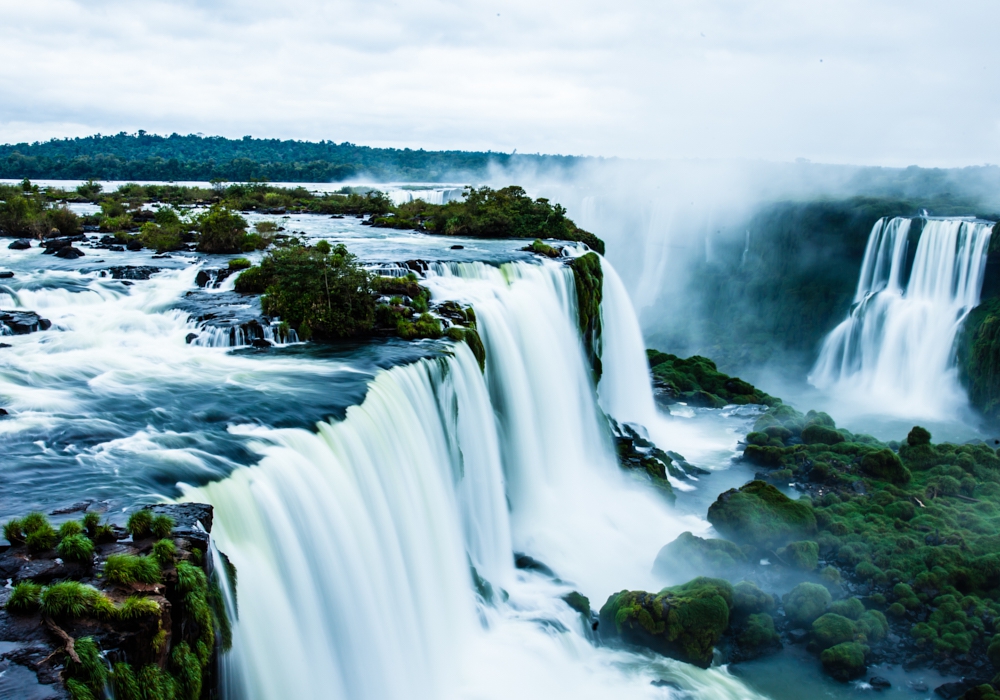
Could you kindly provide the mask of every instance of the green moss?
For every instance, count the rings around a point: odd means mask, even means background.
[[[132,513],[128,519],[126,528],[135,540],[141,539],[151,535],[151,528],[153,516],[150,510],[142,509]]]
[[[244,270],[250,268],[252,265],[251,261],[246,258],[240,257],[228,260],[228,268],[233,271],[240,270]]]
[[[802,627],[808,626],[825,612],[832,599],[830,593],[824,586],[808,582],[804,582],[799,584],[783,597],[784,606],[786,615],[794,625]]]
[[[571,608],[579,613],[588,621],[590,620],[591,610],[589,599],[585,596],[575,591],[561,597],[567,604]]]
[[[540,239],[535,239],[530,245],[521,249],[528,252],[532,252],[551,258],[556,258],[560,256],[559,250],[546,244]]]
[[[750,614],[742,630],[737,634],[737,641],[745,658],[757,658],[767,651],[780,647],[780,637],[775,629],[773,617],[766,613]]]
[[[5,608],[10,612],[24,614],[31,613],[37,610],[40,605],[40,597],[43,589],[41,585],[35,583],[30,581],[22,581],[15,585],[6,603]]]
[[[63,581],[47,587],[42,591],[40,599],[40,607],[43,614],[55,617],[64,617],[69,618],[82,616],[90,612],[103,612],[110,603],[101,593],[94,588],[75,581]]]
[[[820,658],[825,671],[839,681],[846,682],[862,676],[867,669],[865,661],[867,650],[865,646],[856,642],[844,642],[823,651]]]
[[[725,540],[700,538],[689,532],[684,532],[660,550],[653,565],[653,570],[664,576],[679,567],[685,567],[697,572],[702,572],[714,575],[725,575],[748,563],[747,557],[738,546]]]
[[[811,628],[813,642],[820,651],[845,642],[853,642],[858,634],[858,628],[851,619],[834,613],[827,613],[822,615],[813,622]]]
[[[595,383],[601,379],[602,371],[600,356],[601,320],[600,310],[603,294],[603,273],[599,256],[594,253],[588,253],[572,260],[569,265],[573,272],[577,299],[578,324],[585,348],[594,373]]]
[[[754,481],[738,489],[732,489],[720,495],[708,510],[708,519],[719,532],[734,540],[765,548],[777,547],[813,534],[816,530],[816,520],[811,506],[801,501],[793,501],[772,486],[762,481]]]
[[[59,555],[66,560],[84,563],[89,563],[92,561],[94,548],[93,542],[82,534],[74,534],[66,537],[59,543],[58,548]]]
[[[733,596],[732,585],[720,579],[698,578],[683,585],[665,589],[658,594],[635,591],[623,591],[610,597],[600,611],[600,628],[602,635],[611,638],[617,637],[628,643],[646,646],[659,653],[707,668],[711,663],[714,647],[728,626]]]
[[[888,635],[889,627],[888,622],[884,614],[876,610],[868,610],[858,620],[858,628],[861,633],[864,634],[868,642],[880,642]]]
[[[903,465],[899,457],[889,449],[884,449],[879,451],[866,454],[861,461],[861,469],[868,475],[880,480],[898,484],[906,484],[911,478],[910,473]]]
[[[664,390],[671,399],[698,406],[719,407],[729,404],[757,404],[772,405],[778,401],[743,380],[719,372],[714,362],[708,358],[696,355],[685,359],[671,354],[648,348],[647,357],[655,384]],[[768,442],[760,437],[762,446]],[[754,429],[762,432],[766,426]],[[776,436],[768,434],[768,439]]]
[[[133,619],[151,616],[160,614],[160,605],[155,601],[148,598],[133,596],[129,596],[118,609],[117,614],[120,619]]]
[[[832,445],[844,442],[845,438],[841,433],[836,430],[817,423],[813,423],[806,426],[801,432],[801,438],[805,444],[821,444]]]
[[[124,554],[112,554],[106,559],[104,569],[104,577],[109,581],[126,585],[137,582],[148,583],[157,583],[160,579],[160,573],[158,561],[152,557],[146,557]]]
[[[753,582],[743,581],[733,587],[733,610],[742,614],[749,614],[766,612],[775,608],[774,598],[757,587]]]
[[[857,598],[846,599],[835,601],[828,606],[830,612],[847,618],[851,620],[858,620],[864,614],[865,610],[864,604]]]
[[[792,542],[777,551],[778,556],[788,565],[804,571],[812,571],[817,568],[818,562],[819,547],[817,543],[812,541],[801,541],[797,542]]]

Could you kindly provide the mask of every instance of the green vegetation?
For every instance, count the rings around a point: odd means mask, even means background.
[[[536,239],[529,245],[522,249],[522,250],[539,254],[551,258],[556,258],[560,257],[560,251],[557,249],[544,243],[541,239]]]
[[[83,563],[91,563],[94,550],[93,542],[85,536],[80,534],[74,534],[66,537],[59,543],[58,548],[59,555],[64,559],[70,561],[75,561]]]
[[[0,236],[43,238],[52,235],[75,235],[81,233],[81,223],[78,217],[63,206],[57,205],[43,194],[38,186],[25,179],[20,185],[0,185]]]
[[[742,405],[750,404],[775,405],[780,401],[760,391],[745,381],[719,372],[714,362],[707,358],[695,356],[685,359],[653,349],[647,349],[647,357],[656,387],[664,389],[669,400],[682,402],[695,406],[719,408],[729,404]]]
[[[153,549],[152,556],[159,564],[162,568],[173,564],[176,556],[177,548],[173,541],[168,539],[162,539],[154,544]]]
[[[820,657],[825,671],[838,680],[845,682],[863,676],[867,668],[865,660],[867,652],[867,647],[856,642],[843,642],[823,651]]]
[[[819,617],[823,614],[831,602],[832,598],[826,587],[815,583],[803,582],[791,590],[783,599],[786,615],[793,624],[802,627],[808,627]]]
[[[658,554],[653,566],[653,571],[669,572],[679,566],[714,576],[723,576],[748,564],[747,554],[739,547],[729,541],[718,539],[706,539],[695,536],[690,532],[684,532],[671,542],[663,547]]]
[[[16,613],[29,613],[33,612],[39,608],[41,601],[42,586],[30,581],[22,581],[15,585],[5,607],[8,611]]]
[[[151,534],[158,538],[165,538],[169,536],[177,523],[170,515],[158,514],[153,517],[149,527]]]
[[[815,533],[816,529],[816,519],[809,505],[790,499],[773,486],[762,481],[754,481],[738,489],[732,489],[720,495],[708,510],[708,519],[718,531],[736,541],[763,548],[773,548]]]
[[[585,160],[580,157],[463,151],[432,151],[367,147],[345,142],[339,144],[329,141],[316,142],[255,138],[229,139],[217,136],[178,135],[158,136],[141,130],[134,134],[124,133],[0,146],[0,178],[14,178],[188,181],[222,179],[232,181],[268,180],[278,182],[338,182],[362,176],[391,181],[441,182],[446,178],[483,179],[496,167],[531,167],[543,170],[567,168]],[[99,184],[89,183],[83,187],[97,189]]]
[[[602,374],[602,368],[600,356],[601,320],[600,306],[603,296],[603,272],[600,259],[595,253],[588,253],[571,261],[570,266],[573,271],[577,298],[578,321],[585,348],[593,370],[595,382],[599,382]]]
[[[145,557],[126,554],[112,554],[106,558],[103,575],[105,579],[111,582],[128,585],[135,582],[150,583],[157,583],[160,579],[160,569],[158,561],[152,557]]]
[[[114,609],[111,603],[101,592],[94,588],[75,581],[63,581],[44,588],[40,596],[40,608],[42,613],[55,618],[64,617],[70,618],[83,616],[89,613],[100,616],[107,615],[109,611],[113,613]]]
[[[971,403],[988,419],[994,422],[1000,421],[1000,297],[992,297],[974,309],[966,319],[959,340],[958,362],[963,381],[967,389]]]
[[[152,534],[151,528],[153,517],[152,512],[143,508],[132,513],[129,517],[127,523],[126,528],[131,535],[136,540],[148,537]]]
[[[590,233],[578,228],[566,215],[566,210],[558,204],[553,205],[545,198],[531,199],[521,187],[513,185],[496,190],[486,187],[466,187],[463,200],[454,200],[442,205],[431,205],[418,200],[396,207],[385,215],[374,219],[374,225],[395,228],[422,230],[442,235],[481,238],[519,238],[536,239],[536,244],[543,246],[540,238],[582,242],[599,253],[604,254],[604,242]]]
[[[701,577],[682,585],[666,588],[656,594],[639,591],[622,591],[611,596],[600,611],[600,630],[603,637],[648,647],[661,654],[706,668],[711,664],[714,648],[729,624],[730,611],[733,604],[733,588],[727,581]]]

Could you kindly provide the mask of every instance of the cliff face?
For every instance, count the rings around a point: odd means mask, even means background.
[[[0,670],[6,671],[0,680],[0,697],[88,699],[105,696],[105,687],[112,687],[117,698],[170,698],[193,700],[214,696],[218,650],[229,645],[229,624],[222,590],[235,590],[235,573],[223,555],[224,571],[215,570],[211,548],[212,506],[198,504],[153,505],[133,512],[125,528],[101,522],[98,514],[85,512],[82,521],[69,520],[54,527],[39,513],[6,523],[4,533],[11,546],[0,555],[0,579],[7,583],[0,591]]]

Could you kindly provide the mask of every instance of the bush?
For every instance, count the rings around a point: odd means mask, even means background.
[[[928,445],[931,443],[931,433],[924,428],[919,426],[914,426],[909,433],[907,437],[907,443],[909,446]]]
[[[66,537],[58,544],[58,552],[63,559],[85,563],[91,563],[93,556],[94,546],[92,541],[82,534],[74,534]]]
[[[243,270],[251,267],[252,265],[251,261],[245,258],[234,258],[229,260],[228,265],[229,270]]]
[[[38,609],[40,605],[40,598],[42,591],[42,586],[30,581],[23,581],[18,583],[14,586],[5,606],[7,610],[13,613],[31,613]]]
[[[60,525],[58,532],[58,538],[61,540],[67,537],[80,534],[83,532],[83,528],[79,522],[75,521],[66,521]]]
[[[158,253],[164,253],[184,249],[185,245],[182,236],[180,232],[167,229],[153,222],[145,222],[140,228],[139,238],[143,246],[149,248],[153,249]]]
[[[92,536],[96,534],[96,530],[100,523],[100,514],[93,512],[88,512],[84,514],[82,521],[83,526],[90,535]]]
[[[156,560],[150,557],[143,557],[125,554],[112,554],[106,560],[104,570],[104,576],[106,580],[113,582],[127,585],[135,582],[150,583],[157,583],[160,579],[159,565]]]
[[[148,510],[142,509],[132,513],[127,522],[126,528],[135,540],[147,537],[151,534],[151,529],[153,518],[153,514]]]
[[[793,624],[803,627],[808,626],[825,612],[832,599],[830,593],[824,586],[808,582],[798,584],[784,598],[785,613]]]
[[[214,205],[208,211],[196,216],[195,224],[200,234],[198,242],[198,251],[206,253],[228,254],[243,252],[247,231],[247,222],[238,214],[221,205]]]
[[[28,533],[25,539],[25,541],[29,549],[34,552],[40,552],[50,550],[55,546],[57,539],[57,534],[47,521],[46,522]]]

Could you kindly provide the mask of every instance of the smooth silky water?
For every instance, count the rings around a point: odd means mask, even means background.
[[[216,505],[216,541],[241,571],[234,648],[223,660],[226,697],[422,698],[605,697],[798,698],[803,687],[835,697],[852,696],[856,687],[830,685],[817,669],[784,690],[773,683],[774,669],[805,664],[786,655],[741,666],[741,680],[722,668],[703,670],[661,657],[594,646],[588,626],[560,598],[573,589],[588,595],[596,608],[620,588],[660,588],[650,569],[658,549],[685,530],[708,533],[704,512],[717,493],[753,477],[747,468],[730,462],[754,415],[749,409],[699,410],[676,405],[667,416],[653,404],[640,329],[624,288],[610,264],[605,266],[601,384],[595,391],[578,333],[572,273],[564,266],[519,252],[520,242],[443,239],[362,227],[355,219],[288,217],[285,229],[349,245],[366,263],[381,264],[416,258],[436,260],[425,281],[436,296],[473,304],[487,351],[485,374],[463,344],[386,341],[328,346],[292,345],[261,351],[187,344],[186,336],[201,329],[181,307],[199,268],[224,265],[226,259],[179,253],[168,259],[91,249],[77,262],[26,251],[0,250],[0,265],[16,273],[0,290],[0,308],[29,308],[54,321],[52,331],[3,339],[13,347],[0,349],[0,395],[12,415],[0,422],[7,454],[0,475],[0,518],[96,500],[115,512],[136,501],[178,497]],[[672,508],[647,485],[619,470],[601,411],[645,429],[657,443],[714,472],[696,481],[678,483],[678,505]],[[99,275],[102,267],[153,264],[164,271],[130,285]],[[556,578],[513,568],[514,552],[527,554],[554,570]]]

